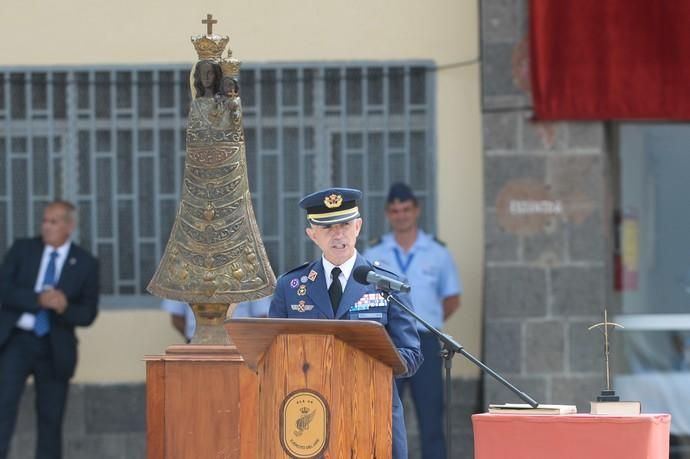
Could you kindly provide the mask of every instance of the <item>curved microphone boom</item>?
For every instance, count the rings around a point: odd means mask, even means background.
[[[376,286],[379,289],[389,292],[398,292],[407,293],[411,291],[411,286],[397,279],[385,276],[374,271],[375,270],[369,266],[363,265],[357,267],[353,271],[353,278],[359,283],[367,285],[371,284]]]

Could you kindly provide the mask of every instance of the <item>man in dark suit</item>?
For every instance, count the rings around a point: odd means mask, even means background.
[[[37,427],[36,458],[62,458],[62,423],[67,397],[69,382],[75,371],[77,360],[77,341],[74,326],[88,326],[95,320],[98,310],[98,264],[96,258],[69,240],[76,227],[76,209],[72,203],[58,200],[48,205],[44,211],[40,237],[15,241],[0,266],[0,459],[6,458],[16,421],[20,399],[29,375],[33,375],[36,395]]]
[[[270,317],[318,319],[373,320],[383,324],[405,363],[407,371],[400,377],[406,377],[414,374],[423,361],[418,333],[413,319],[401,309],[394,305],[389,305],[374,285],[363,285],[350,278],[355,268],[364,265],[376,270],[382,267],[370,265],[357,251],[355,246],[362,224],[357,204],[362,195],[359,190],[343,188],[333,188],[310,194],[301,200],[300,206],[307,211],[307,218],[310,225],[306,230],[307,235],[323,252],[322,257],[285,273],[278,281],[269,312]],[[407,459],[407,444],[402,403],[399,398],[396,385],[392,384],[393,395],[392,400],[393,459]],[[395,295],[410,307],[407,295]],[[386,276],[396,276],[392,273],[386,272]]]

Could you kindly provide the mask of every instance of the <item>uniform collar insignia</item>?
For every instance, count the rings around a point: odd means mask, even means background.
[[[310,281],[314,282],[316,279],[318,275],[318,274],[315,270],[311,270],[308,275],[307,277]]]

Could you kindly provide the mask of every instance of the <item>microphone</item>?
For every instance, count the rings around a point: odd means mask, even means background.
[[[389,292],[398,292],[407,293],[411,291],[411,286],[399,280],[379,274],[372,268],[366,265],[362,265],[355,268],[352,275],[356,282],[366,285],[374,285],[379,289]]]

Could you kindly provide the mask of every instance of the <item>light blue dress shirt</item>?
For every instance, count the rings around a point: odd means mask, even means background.
[[[439,330],[443,324],[443,299],[452,296],[462,294],[463,288],[459,273],[449,251],[444,246],[422,230],[418,229],[417,237],[409,252],[405,253],[391,233],[384,234],[379,243],[364,251],[364,256],[371,262],[380,261],[406,278],[412,288],[410,294],[416,312],[426,321]],[[418,330],[427,331],[422,325],[418,323]]]

